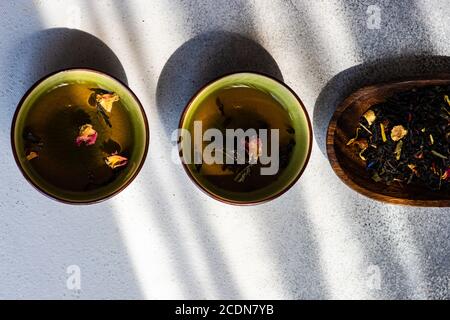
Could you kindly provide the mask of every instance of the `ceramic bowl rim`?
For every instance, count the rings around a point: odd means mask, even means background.
[[[225,78],[241,74],[255,75],[259,77],[264,77],[274,81],[289,91],[298,102],[305,116],[309,138],[307,153],[303,167],[301,169],[294,179],[287,185],[271,195],[260,200],[244,201],[240,201],[223,198],[209,190],[198,182],[193,175],[184,161],[182,156],[180,153],[180,159],[184,169],[192,182],[202,191],[207,195],[220,202],[231,205],[240,206],[249,206],[263,204],[278,198],[292,188],[303,174],[309,162],[311,155],[313,144],[313,134],[311,121],[305,106],[299,96],[295,92],[295,91],[282,81],[270,75],[261,72],[249,71],[244,70],[225,74],[218,77],[202,86],[191,98],[186,105],[180,118],[178,128],[181,130],[188,111],[191,107],[194,100],[202,94],[206,88],[215,83],[220,81]]]
[[[143,106],[136,94],[133,92],[125,82],[105,72],[97,70],[93,68],[79,67],[80,68],[66,68],[48,74],[37,81],[29,88],[18,103],[12,120],[11,131],[10,135],[12,152],[17,166],[24,177],[37,191],[49,198],[65,204],[76,205],[85,205],[96,204],[107,200],[115,196],[124,190],[133,182],[140,172],[147,158],[150,139],[150,132],[147,117]],[[69,73],[72,72],[83,72],[92,73],[109,78],[121,85],[136,102],[143,119],[145,134],[145,144],[142,158],[139,163],[135,171],[127,181],[117,189],[110,193],[97,199],[89,200],[74,201],[62,198],[57,195],[50,193],[33,181],[23,168],[18,157],[15,141],[15,131],[18,115],[23,106],[23,104],[37,86],[54,76],[61,73]]]

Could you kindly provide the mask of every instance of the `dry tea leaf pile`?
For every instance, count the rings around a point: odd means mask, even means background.
[[[419,184],[433,190],[449,190],[450,182],[450,87],[433,86],[399,93],[394,95],[382,103],[375,105],[362,116],[354,137],[348,141],[347,145],[355,151],[364,162],[373,180],[389,185],[393,183],[404,184]]]

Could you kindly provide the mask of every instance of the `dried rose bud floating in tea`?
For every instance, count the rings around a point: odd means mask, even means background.
[[[450,87],[438,87],[434,86],[397,93],[382,103],[375,105],[362,116],[354,137],[347,142],[348,147],[354,148],[361,160],[365,161],[367,169],[375,181],[389,185],[396,183],[401,185],[408,184],[414,184],[427,187],[432,190],[439,190],[450,191]]]
[[[93,190],[103,187],[115,180],[128,163],[128,158],[132,151],[132,124],[117,94],[97,87],[91,83],[76,82],[60,85],[47,92],[36,101],[27,119],[23,135],[26,157],[35,171],[44,179],[55,186],[64,190],[78,192]]]
[[[223,149],[215,151],[221,154],[221,163],[208,164],[204,162],[196,165],[196,173],[218,188],[233,192],[250,192],[267,187],[279,178],[290,162],[293,149],[296,144],[295,131],[292,127],[290,118],[288,113],[279,102],[268,93],[251,87],[237,86],[219,90],[205,99],[196,111],[195,121],[202,121],[202,136],[205,131],[212,128],[220,131],[223,138]],[[261,175],[261,168],[271,166],[260,162],[264,147],[271,153],[271,142],[270,129],[279,129],[279,147],[277,156],[279,160],[279,168],[276,174],[270,175]],[[235,142],[235,147],[230,150],[226,144],[227,129],[236,130],[241,129],[245,131],[253,128],[257,133]],[[259,135],[262,128],[268,130],[267,139],[265,143]],[[244,151],[243,158],[246,163],[239,163],[239,150]],[[204,140],[201,148],[204,152],[210,142]],[[194,132],[194,121],[188,131]]]
[[[96,141],[98,136],[98,133],[93,129],[92,125],[88,124],[84,124],[86,125],[81,126],[78,137],[77,137],[75,142],[77,146],[81,146],[83,143],[87,146],[93,145]]]

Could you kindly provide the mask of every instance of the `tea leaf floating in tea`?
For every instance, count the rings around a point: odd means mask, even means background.
[[[111,113],[114,102],[118,102],[120,100],[119,96],[115,93],[111,92],[101,89],[95,88],[91,88],[92,93],[88,100],[89,104],[96,107],[99,114],[102,116],[109,127],[112,127],[107,113]]]
[[[251,138],[240,142],[244,144],[246,155],[249,157],[246,161],[246,165],[242,170],[238,171],[234,179],[235,182],[241,183],[245,181],[247,177],[251,174],[252,167],[257,164],[259,159],[262,154],[262,141],[256,136],[252,136]],[[238,153],[236,149],[235,154]]]
[[[250,175],[253,164],[248,164],[247,166],[237,173],[234,179],[236,182],[240,183],[244,182],[248,175]]]
[[[35,135],[30,131],[26,129],[24,132],[24,140],[28,143],[36,145],[42,146],[43,144],[40,138]]]
[[[39,158],[39,153],[43,147],[43,143],[40,138],[33,134],[29,129],[30,128],[26,128],[23,135],[25,142],[25,148],[26,158],[29,162],[30,161],[34,159]]]
[[[399,183],[414,184],[424,186],[432,190],[441,190],[450,191],[450,110],[450,101],[449,97],[450,87],[432,86],[394,94],[384,102],[375,105],[362,116],[354,138],[350,139],[347,145],[356,149],[361,159],[366,161],[366,167],[375,182],[383,182],[389,185],[395,182]]]
[[[240,142],[243,147],[244,145],[245,155],[245,164],[238,164],[237,162],[239,153],[237,146],[231,153],[224,150],[220,150],[224,157],[222,168],[222,171],[229,170],[235,173],[234,181],[239,183],[243,183],[252,172],[252,167],[257,164],[259,159],[262,154],[262,143],[258,136],[253,136]]]
[[[295,129],[289,125],[288,125],[286,130],[289,134],[294,135],[295,133]]]
[[[88,146],[94,145],[97,139],[98,133],[93,128],[91,124],[86,124],[80,127],[78,138],[77,136],[76,140],[76,145],[79,146],[84,143],[87,147]]]
[[[109,154],[118,154],[121,152],[121,148],[120,144],[112,139],[110,139],[108,140],[103,142],[100,148],[104,153]]]
[[[224,107],[224,105],[218,96],[216,100],[216,104],[218,108],[218,109],[222,116],[225,116]]]

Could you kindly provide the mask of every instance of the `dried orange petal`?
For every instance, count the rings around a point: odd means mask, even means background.
[[[367,112],[363,114],[363,116],[366,120],[367,121],[369,126],[371,126],[376,119],[376,115],[374,111],[372,110],[368,110]]]
[[[385,125],[382,123],[380,123],[380,128],[383,142],[386,142],[387,140],[385,130]]]
[[[31,151],[26,157],[27,160],[29,161],[33,159],[38,158],[39,156],[37,152]]]
[[[408,131],[401,125],[397,125],[392,128],[391,135],[391,139],[394,141],[398,141],[400,140],[407,135]]]
[[[124,166],[128,163],[128,159],[122,156],[116,154],[114,155],[109,156],[105,159],[105,163],[110,167],[113,169],[118,168]]]

